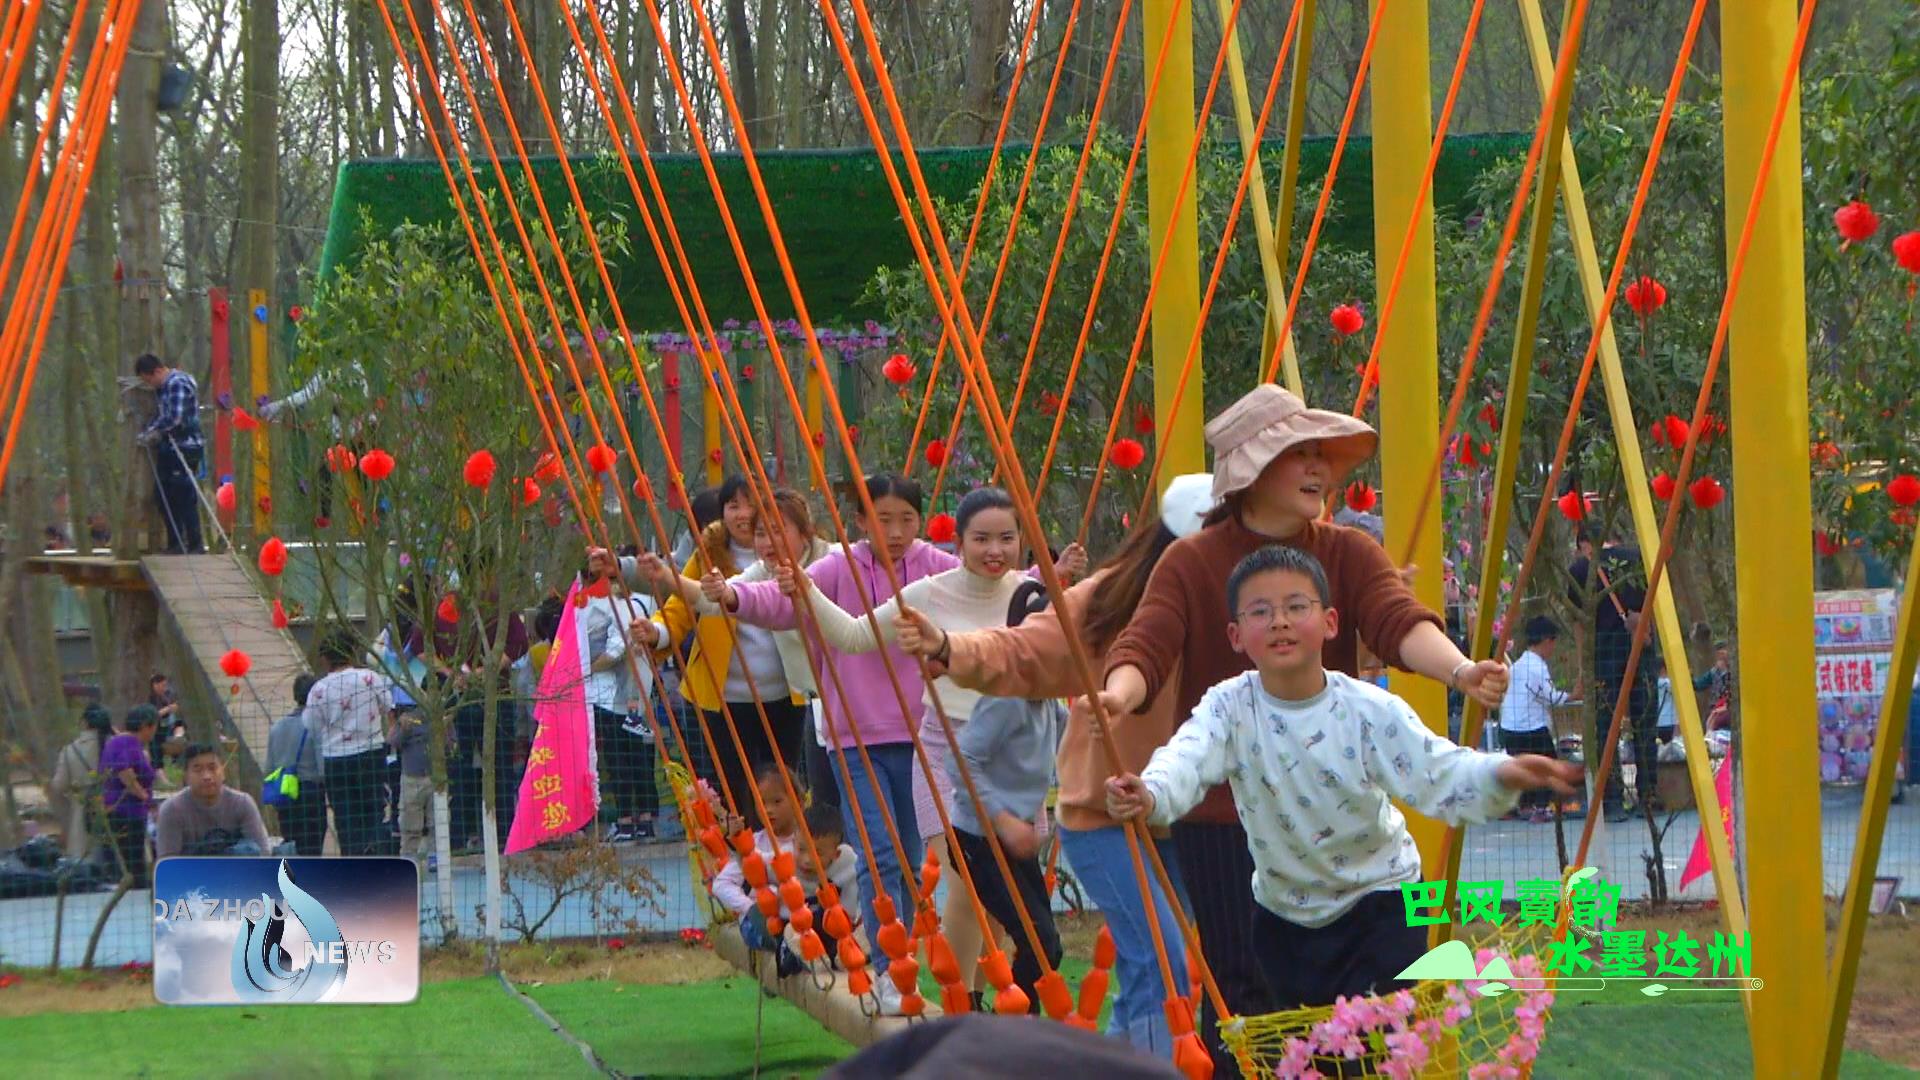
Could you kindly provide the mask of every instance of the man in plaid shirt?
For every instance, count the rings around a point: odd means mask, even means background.
[[[166,519],[169,554],[204,553],[195,480],[203,458],[204,444],[198,416],[197,385],[188,373],[168,366],[153,354],[144,354],[135,361],[135,375],[156,392],[158,413],[139,434],[138,441],[149,450],[155,470],[157,495]]]

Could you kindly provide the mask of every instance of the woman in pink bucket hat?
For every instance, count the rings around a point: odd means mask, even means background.
[[[1178,718],[1188,717],[1208,689],[1251,668],[1250,661],[1228,641],[1227,577],[1240,560],[1262,547],[1278,544],[1306,550],[1325,566],[1339,620],[1338,633],[1325,644],[1324,666],[1356,676],[1361,643],[1384,662],[1437,680],[1497,707],[1509,680],[1505,664],[1472,661],[1446,636],[1443,619],[1418,601],[1383,547],[1364,531],[1321,520],[1327,498],[1377,449],[1378,435],[1367,423],[1343,414],[1308,408],[1294,393],[1263,383],[1213,419],[1204,430],[1213,454],[1213,506],[1203,529],[1169,546],[1128,625],[1107,651],[1103,701],[1111,717],[1136,715],[1172,684]],[[1252,857],[1229,790],[1221,785],[1174,829],[1175,847],[1206,953],[1229,1008],[1237,1015],[1256,1015],[1274,1008],[1248,942],[1253,922]],[[1216,1060],[1216,1075],[1233,1075],[1234,1059],[1220,1048],[1210,1003],[1203,1011],[1202,1035]]]

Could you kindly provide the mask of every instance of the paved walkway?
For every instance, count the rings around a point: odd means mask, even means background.
[[[627,847],[622,858],[646,869],[660,886],[653,903],[638,902],[613,891],[597,896],[573,895],[562,899],[537,936],[542,939],[620,936],[631,932],[668,933],[706,924],[704,905],[696,900],[684,846],[678,841]],[[1559,863],[1552,824],[1499,822],[1469,831],[1461,872],[1467,880],[1502,879],[1511,884],[1517,880],[1555,876]],[[44,967],[51,958],[55,906],[52,897],[0,901],[0,964]],[[1594,860],[1605,879],[1620,885],[1624,899],[1642,899],[1648,892],[1644,857],[1652,850],[1643,819],[1605,826],[1596,841]],[[1837,895],[1848,873],[1862,794],[1858,788],[1825,790],[1822,807],[1825,890]],[[1891,809],[1878,874],[1901,878],[1900,895],[1920,898],[1920,794]],[[150,893],[140,889],[121,901],[102,935],[96,966],[151,960]],[[480,934],[485,877],[477,859],[464,858],[454,871],[454,916],[460,937],[473,938]],[[94,922],[108,893],[68,897],[61,936],[61,965],[78,966]],[[1676,885],[1699,827],[1697,815],[1685,811],[1671,825],[1662,851],[1670,885]],[[535,920],[553,903],[553,891],[512,874],[511,891]],[[422,931],[428,941],[440,941],[437,891],[429,879],[422,895]],[[1710,875],[1673,896],[1701,901],[1713,896]],[[1566,833],[1569,852],[1578,842],[1579,821],[1567,821]]]

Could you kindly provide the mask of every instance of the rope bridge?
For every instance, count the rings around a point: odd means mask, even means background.
[[[545,449],[561,464],[568,499],[591,544],[666,548],[672,538],[660,506],[667,497],[686,500],[685,476],[670,455],[664,493],[639,468],[638,445],[626,417],[615,409],[608,425],[590,408],[578,439],[562,414],[563,395],[597,389],[616,400],[607,350],[643,371],[630,321],[632,292],[620,289],[590,212],[606,188],[582,182],[513,4],[504,5],[514,56],[497,56],[471,0],[429,0],[427,4],[376,1],[437,167],[540,426]],[[777,515],[766,459],[721,356],[713,315],[745,300],[774,354],[771,366],[800,436],[798,446],[816,490],[829,490],[825,442],[834,438],[854,475],[865,474],[802,284],[774,186],[747,136],[723,51],[703,1],[688,6],[698,34],[698,56],[684,57],[670,44],[656,0],[642,0],[706,193],[668,184],[633,110],[629,82],[593,0],[556,6],[664,286],[671,317],[690,340],[705,383],[716,388],[727,452],[749,479],[747,494],[761,515]],[[965,241],[956,246],[941,219],[940,199],[913,141],[866,0],[817,8],[871,143],[895,151],[874,157],[938,317],[940,334],[905,459],[913,462],[924,431],[943,419],[950,446],[971,415],[1025,532],[1044,551],[1037,500],[1055,471],[1060,415],[1036,468],[1014,443],[1012,431],[1029,383],[1124,34],[1129,30],[1132,0],[1124,0],[1009,406],[1003,403],[985,344],[1034,176],[1039,146],[1029,147],[1017,179],[999,168],[1035,33],[1040,5],[1032,4],[1017,55],[1012,87],[987,156]],[[79,92],[67,95],[68,70],[89,4],[77,3],[49,95],[34,160],[40,160],[55,131],[62,138],[43,206],[15,272],[38,173],[31,170],[0,261],[0,286],[20,297],[0,327],[0,413],[9,416],[0,450],[0,485],[9,465],[139,0],[105,0]],[[1503,535],[1527,402],[1525,387],[1557,183],[1572,191],[1568,116],[1588,0],[1571,0],[1560,25],[1557,57],[1547,50],[1535,0],[1520,0],[1523,19],[1535,37],[1541,105],[1400,555],[1410,560],[1419,550],[1450,436],[1454,433],[1529,205],[1535,210],[1488,535]],[[820,888],[823,926],[795,899],[804,897],[795,850],[776,836],[771,860],[756,852],[747,819],[766,815],[757,787],[736,790],[723,770],[710,800],[691,780],[688,736],[670,712],[656,740],[677,750],[672,787],[691,836],[690,860],[706,880],[728,859],[738,856],[760,911],[777,934],[787,910],[807,961],[826,956],[821,929],[840,942],[844,997],[808,1005],[853,1039],[870,1034],[874,979],[869,958],[849,934],[849,914],[830,884]],[[1235,1017],[1207,963],[1193,922],[1173,908],[1180,943],[1166,941],[1150,918],[1177,1063],[1190,1077],[1213,1069],[1195,1028],[1196,1006],[1204,999],[1244,1073],[1304,1073],[1327,1047],[1316,1041],[1347,1005],[1264,1017]],[[942,868],[932,857],[918,867],[899,857],[907,896],[888,895],[878,852],[905,853],[904,829],[883,799],[877,833],[853,813],[858,851],[878,888],[868,946],[886,952],[901,1011],[909,1020],[971,1007],[933,900]],[[1457,983],[1423,981],[1413,992],[1371,1001],[1374,1030],[1421,1036],[1421,1064],[1434,1071],[1487,1075],[1482,1069],[1530,1071],[1532,1059],[1513,1050],[1513,1033],[1545,1024],[1555,976],[1516,962],[1515,976],[1531,985],[1521,998],[1496,1003],[1463,1000]],[[1648,545],[1649,593],[1659,599],[1684,493],[1757,235],[1766,228],[1783,131],[1794,110],[1799,67],[1817,0],[1806,0],[1786,51],[1742,218],[1728,286],[1657,545]],[[1181,451],[1170,421],[1198,376],[1202,328],[1214,304],[1242,208],[1250,193],[1260,205],[1259,146],[1273,113],[1287,58],[1295,55],[1297,78],[1314,32],[1312,0],[1296,0],[1256,117],[1242,100],[1244,149],[1231,208],[1183,355],[1166,355],[1156,342],[1156,401],[1164,407],[1150,477]],[[1260,375],[1300,389],[1290,330],[1328,222],[1370,67],[1409,0],[1376,0],[1318,199],[1290,278],[1267,274],[1267,320],[1271,324]],[[1066,401],[1078,375],[1160,95],[1190,61],[1172,46],[1189,16],[1184,0],[1145,0],[1141,33],[1157,47],[1064,384],[1055,393]],[[1557,491],[1596,361],[1610,354],[1607,332],[1707,0],[1695,0],[1548,471],[1547,492]],[[1352,409],[1365,411],[1387,352],[1430,213],[1448,128],[1485,8],[1475,0],[1401,238]],[[1173,229],[1158,235],[1149,282],[1091,478],[1078,539],[1085,540],[1134,377],[1155,317],[1169,315],[1162,279],[1189,251],[1178,250]],[[1052,1019],[1089,1027],[1098,1013],[1104,977],[1084,988],[1079,1003],[1047,958],[1019,889],[1009,889],[1018,913],[1015,928],[1042,960],[1038,1007]],[[1495,619],[1496,589],[1483,589],[1474,655],[1504,656],[1505,631],[1492,641],[1494,625],[1512,628],[1536,565],[1549,512],[1543,498],[1532,523],[1505,619]],[[839,706],[826,710],[837,745],[842,724],[862,766],[874,768],[833,651],[802,633],[822,694]],[[1015,184],[1006,230],[983,303],[968,295],[966,276],[983,236],[983,215],[996,184]],[[13,3],[0,27],[0,89],[5,101],[33,42],[41,3]],[[958,768],[960,796],[989,820],[924,659],[917,664],[932,712],[925,737],[939,737]],[[1200,131],[1189,140],[1179,174],[1149,178],[1156,211],[1176,219],[1191,199],[1203,148]],[[1130,871],[1151,911],[1155,886],[1171,894],[1171,882],[1143,822],[1127,823]],[[1012,880],[1007,854],[992,828],[986,834],[993,866],[972,866],[956,856],[948,889],[960,889],[982,927],[990,926],[974,875],[993,872]],[[1698,715],[1683,698],[1681,725],[1703,818],[1717,815]],[[1233,29],[1243,3],[1222,4],[1222,41],[1202,97],[1205,116],[1227,71],[1244,98]],[[1066,629],[1073,671],[1090,692],[1097,667],[1060,602],[1065,585],[1044,558],[1037,569]],[[1745,931],[1747,915],[1734,881],[1730,850],[1717,830],[1705,830],[1729,928]],[[1007,1015],[1029,1012],[1027,994],[1014,983],[1004,951],[990,939],[982,965],[995,990],[994,1009]],[[685,65],[703,59],[727,118],[725,132],[709,132],[698,121]],[[1404,1071],[1413,1052],[1390,1036],[1340,1052],[1370,1071]],[[587,257],[578,268],[562,257],[548,271],[537,253],[563,250],[556,216],[571,210],[583,233]],[[854,574],[861,617],[877,635],[876,606],[900,592],[896,568],[883,565],[886,592],[874,592]],[[625,532],[608,521],[596,492],[622,451],[637,473],[632,484],[607,483]],[[748,686],[789,798],[802,800],[757,687]],[[1829,1028],[1841,1029],[1851,988],[1852,958],[1841,955],[1828,1002]],[[1623,686],[1611,716],[1595,786],[1604,785],[1612,767],[1629,695]],[[602,346],[582,291],[597,283],[619,332]],[[522,68],[535,108],[515,116],[500,74],[506,64]],[[901,654],[880,651],[896,708],[911,715]],[[786,356],[775,316],[792,315],[807,386],[803,391]],[[907,727],[916,765],[932,788],[945,787],[921,731]],[[1640,619],[1628,661],[1629,688],[1653,628],[1670,635],[1670,619]],[[931,409],[942,369],[957,372],[961,393],[950,418]],[[646,378],[637,379],[647,427],[666,446],[668,426]],[[1176,986],[1168,948],[1182,944],[1197,967],[1198,987]],[[560,155],[536,169],[521,123],[535,124]],[[1858,949],[1859,855],[1842,933]],[[690,239],[686,205],[712,212],[719,231]],[[1539,933],[1501,935],[1492,945],[1502,955],[1543,944]],[[1450,879],[1459,865],[1460,830],[1450,830],[1437,857]],[[827,503],[835,540],[850,555],[855,540],[837,505]],[[1915,619],[1902,616],[1900,671],[1912,669]],[[1485,583],[1501,578],[1504,543],[1486,543]],[[1569,875],[1586,863],[1597,819],[1589,813]],[[1106,763],[1122,768],[1105,715],[1096,725]],[[921,997],[918,956],[941,989],[938,1007]],[[732,715],[719,714],[725,737],[744,760],[745,740]],[[836,754],[846,798],[857,801],[850,754]],[[565,194],[551,205],[541,173],[557,169]],[[794,845],[823,861],[812,832],[802,822]],[[739,292],[730,273],[707,262],[714,248],[732,256]],[[1877,855],[1878,829],[1862,830],[1864,866]],[[1040,114],[1049,115],[1060,83],[1058,65],[1047,85]],[[1462,738],[1471,743],[1484,717],[1470,704]],[[781,530],[771,530],[777,561],[794,562]],[[658,665],[652,649],[628,649],[628,664]],[[1299,155],[1289,154],[1281,187],[1297,186]],[[936,800],[949,850],[958,850],[944,803]],[[1755,1042],[1783,1037],[1760,1021],[1755,1001]],[[1550,936],[1557,942],[1570,931],[1564,902]],[[862,515],[877,517],[865,487],[854,485]],[[803,630],[818,624],[807,602],[795,601]],[[713,146],[731,140],[739,155],[723,164]],[[1078,28],[1080,1],[1074,0],[1064,33]],[[701,737],[722,746],[701,713]],[[1290,235],[1275,238],[1281,256],[1290,250]],[[666,648],[686,667],[683,643]],[[443,55],[429,46],[429,36],[448,43]],[[808,409],[805,398],[821,395],[822,410]],[[736,217],[743,186],[751,204]]]

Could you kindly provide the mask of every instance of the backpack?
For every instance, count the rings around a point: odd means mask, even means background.
[[[300,793],[300,780],[297,770],[309,732],[304,727],[292,765],[276,768],[263,779],[261,802],[266,805],[278,808],[288,806],[298,800]]]

